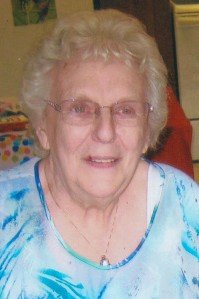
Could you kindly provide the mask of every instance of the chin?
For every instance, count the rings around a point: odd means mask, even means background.
[[[85,184],[82,186],[83,188],[86,192],[88,194],[92,197],[106,200],[104,199],[109,199],[113,198],[119,194],[122,189],[122,185],[121,181],[116,182],[113,178],[111,179],[105,178],[101,180],[98,180],[100,179],[94,181],[92,180],[91,180],[89,185],[85,185]]]

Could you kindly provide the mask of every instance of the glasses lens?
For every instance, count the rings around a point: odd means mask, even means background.
[[[76,100],[71,99],[73,100],[67,100],[61,103],[61,109],[63,120],[71,124],[84,125],[89,123],[93,120],[95,111],[96,110],[95,103],[85,100]]]
[[[117,103],[113,107],[113,113],[116,120],[117,121],[121,123],[129,125],[133,125],[136,124],[139,119],[144,117],[147,116],[149,109],[148,103],[144,102],[134,101],[125,101]]]
[[[147,117],[150,110],[150,106],[147,102],[133,101],[122,101],[117,103],[112,106],[100,106],[96,103],[88,100],[80,99],[72,99],[70,100],[66,100],[61,103],[59,112],[61,112],[62,118],[65,122],[74,125],[86,125],[92,123],[96,118],[100,116],[101,110],[103,108],[107,108],[111,109],[111,113],[113,116],[115,121],[122,125],[133,126],[137,124],[142,117]]]

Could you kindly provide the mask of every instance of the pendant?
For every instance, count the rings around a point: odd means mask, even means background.
[[[110,264],[109,259],[108,261],[108,257],[107,259],[105,255],[102,255],[100,261],[100,265],[103,266],[109,266]]]

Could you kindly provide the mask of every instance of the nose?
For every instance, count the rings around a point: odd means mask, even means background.
[[[110,107],[102,107],[102,108],[99,115],[97,116],[96,117],[94,124],[93,132],[92,136],[95,141],[103,143],[110,143],[114,141],[115,139],[116,134],[115,129],[115,125],[113,117],[109,108]]]

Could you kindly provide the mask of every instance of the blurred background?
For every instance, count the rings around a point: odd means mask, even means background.
[[[0,112],[5,110],[5,102],[10,107],[15,104],[11,109],[16,114],[19,96],[21,80],[25,63],[41,39],[47,34],[54,24],[57,18],[60,18],[66,14],[81,10],[88,10],[110,8],[115,8],[138,17],[146,26],[149,34],[155,37],[160,51],[167,66],[169,77],[169,84],[173,90],[193,128],[192,153],[192,157],[194,164],[195,176],[198,180],[199,174],[199,62],[199,52],[198,48],[199,32],[199,0],[174,0],[172,1],[166,0],[57,0],[0,0],[0,37],[1,41],[0,48]],[[0,126],[3,121],[4,125],[0,129],[0,164],[11,162],[13,153],[9,150],[6,138],[2,137],[10,131],[14,130],[15,135],[19,135],[19,122],[25,122],[24,116],[18,115],[18,127],[14,125],[5,129],[5,121],[1,113]],[[17,157],[17,150],[15,153],[15,160],[20,161],[21,157]],[[23,141],[23,135],[19,142],[19,149]],[[10,145],[13,141],[9,140]]]

